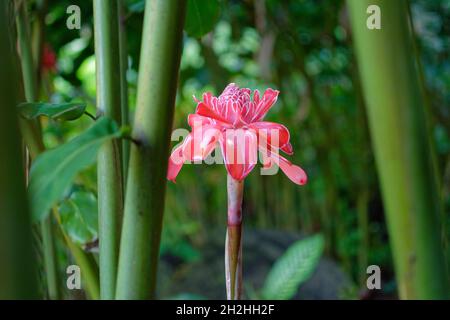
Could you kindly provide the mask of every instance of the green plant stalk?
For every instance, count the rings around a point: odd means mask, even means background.
[[[38,99],[37,80],[37,69],[34,63],[32,45],[30,34],[30,29],[27,8],[27,3],[24,1],[16,1],[19,5],[16,17],[17,33],[21,65],[24,84],[25,98],[30,102],[34,102]]]
[[[67,243],[74,257],[76,262],[80,267],[82,273],[82,277],[86,291],[88,295],[91,300],[100,300],[100,288],[98,270],[96,266],[96,262],[93,256],[87,254],[78,246],[72,243],[68,238]]]
[[[15,33],[11,28],[12,24],[11,18],[14,14],[12,1],[0,1],[0,8],[0,57],[0,105],[3,113],[0,119],[0,142],[2,149],[0,156],[0,218],[0,255],[2,259],[0,266],[0,299],[38,299],[37,282],[37,269],[36,258],[33,252],[32,239],[31,220],[25,188],[25,180],[23,176],[22,158],[20,136],[17,125],[16,106],[19,101],[18,89],[20,85],[20,79],[17,60],[14,53],[15,49],[14,41],[11,35]]]
[[[68,246],[74,258],[76,263],[80,268],[85,289],[90,299],[95,300],[100,299],[100,287],[98,269],[95,260],[92,255],[86,254],[80,247],[73,243],[69,237],[65,235],[65,239]]]
[[[119,249],[121,220],[123,212],[123,200],[121,147],[119,141],[113,140],[104,144],[101,148],[98,155],[98,190],[99,222],[99,248],[100,290],[102,299],[114,299],[117,274],[117,268]],[[95,47],[96,57],[97,89],[97,102],[98,114],[110,117],[121,124],[121,64],[119,42],[119,24],[118,1],[93,0],[94,10]]]
[[[21,64],[23,81],[24,85],[25,97],[28,102],[34,102],[38,99],[37,80],[37,70],[34,64],[29,27],[26,2],[21,2],[18,8],[16,19],[18,41],[21,58]],[[55,253],[52,225],[51,216],[40,223],[43,240],[43,244],[44,262],[46,275],[49,299],[58,299],[60,295],[58,284],[58,270]],[[44,146],[40,138],[33,138],[41,136],[39,121],[27,121],[20,118],[21,127],[23,134],[28,146],[30,146],[30,153],[33,158],[44,150]]]
[[[121,75],[120,73],[121,93],[121,110],[122,126],[128,126],[130,123],[129,115],[128,94],[128,84],[127,80],[128,60],[127,40],[125,14],[125,5],[124,0],[119,0],[119,38],[120,60],[120,67]],[[122,139],[122,172],[124,188],[125,190],[125,183],[127,179],[127,175],[129,159],[130,149],[130,141],[127,139]]]
[[[42,78],[42,68],[40,68],[40,63],[42,60],[44,44],[45,44],[45,19],[48,9],[48,0],[36,0],[35,18],[31,27],[32,30],[31,35],[32,43],[32,47],[34,66],[36,66],[37,78],[37,86],[39,89],[41,84]]]
[[[449,297],[449,283],[443,255],[440,236],[440,209],[435,172],[431,155],[432,149],[428,135],[424,97],[420,86],[412,35],[408,20],[408,5],[406,0],[348,0],[356,50],[367,108],[370,128],[386,214],[400,297],[404,299],[444,299]],[[367,7],[374,4],[381,8],[382,30],[370,30],[366,27]]]
[[[145,299],[154,297],[164,205],[169,147],[170,132],[172,125],[182,44],[182,35],[186,6],[186,0],[153,0],[146,3],[138,83],[137,102],[132,136],[139,144],[131,144],[130,159],[126,191],[124,218],[120,251],[116,299]]]
[[[53,223],[50,214],[40,225],[42,237],[43,251],[44,263],[46,274],[47,283],[48,289],[48,298],[52,300],[56,300],[60,298],[61,294],[59,284],[58,270],[58,266],[56,260],[56,255],[54,233]]]
[[[227,179],[228,209],[227,230],[225,245],[225,274],[227,297],[228,300],[240,300],[242,291],[242,205],[244,186],[244,182],[235,180],[228,174]]]

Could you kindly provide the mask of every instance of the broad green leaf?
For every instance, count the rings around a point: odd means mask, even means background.
[[[73,179],[78,172],[95,162],[98,150],[105,141],[122,136],[121,132],[115,122],[109,118],[103,117],[96,122],[93,126],[79,136],[68,142],[54,149],[45,152],[38,157],[33,163],[30,173],[30,178],[29,191],[31,198],[33,220],[38,221],[45,218],[52,206],[59,201],[71,184]]]
[[[217,22],[219,18],[220,14],[220,3],[216,0],[188,0],[185,26],[185,30],[189,36],[199,38],[203,36],[212,30]]]
[[[98,206],[96,197],[91,192],[79,190],[72,193],[69,198],[65,199],[59,206],[59,214],[61,218],[61,223],[65,231],[72,241],[82,246],[95,240],[98,234]]]
[[[266,279],[262,291],[262,295],[265,299],[286,300],[293,297],[302,283],[309,279],[316,267],[322,254],[324,246],[324,241],[323,236],[319,234],[296,242],[288,248],[288,250],[275,262]]]
[[[56,104],[40,102],[38,103],[23,103],[18,105],[20,115],[27,119],[34,119],[40,116],[45,116],[57,120],[73,120],[77,119],[83,115],[86,108],[86,104],[82,103],[62,103]]]

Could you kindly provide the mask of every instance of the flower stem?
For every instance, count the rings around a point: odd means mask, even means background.
[[[227,300],[238,300],[241,298],[242,286],[242,203],[244,182],[236,180],[229,175],[228,174],[227,181],[228,203],[228,211],[227,228],[225,248],[225,271],[227,294]]]

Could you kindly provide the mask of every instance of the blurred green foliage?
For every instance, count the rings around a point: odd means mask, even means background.
[[[84,246],[96,240],[98,233],[97,200],[94,194],[90,192],[81,190],[76,190],[66,199],[59,205],[59,214],[61,219],[61,223],[67,235],[77,244]]]

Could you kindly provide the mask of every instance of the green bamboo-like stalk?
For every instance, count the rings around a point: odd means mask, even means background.
[[[53,222],[50,214],[40,225],[41,229],[44,263],[46,275],[48,290],[48,297],[53,300],[59,299],[61,294],[60,289],[59,283],[58,266],[57,261],[55,244]]]
[[[29,27],[28,16],[26,2],[21,2],[16,17],[17,32],[21,63],[22,73],[26,100],[30,102],[34,102],[38,100],[37,77],[37,70],[34,64],[32,48]],[[57,266],[51,216],[50,216],[40,223],[43,242],[43,252],[49,299],[58,299],[60,295],[58,283],[59,283],[58,277]],[[24,138],[28,141],[39,141],[31,144],[30,154],[34,157],[44,150],[44,146],[40,138],[35,139],[40,136],[40,124],[36,121],[29,121],[21,120],[21,126],[24,134]]]
[[[33,102],[38,98],[37,81],[37,70],[34,63],[32,45],[30,34],[30,29],[26,2],[16,2],[19,3],[18,11],[16,16],[17,32],[19,48],[21,59],[20,58],[24,84],[25,96],[28,101]]]
[[[28,22],[28,14],[25,2],[16,1],[15,3],[19,5],[15,13],[17,30],[17,39],[20,57],[24,94],[26,100],[32,102],[36,100],[38,95],[37,84],[36,70],[34,66],[30,34]],[[32,159],[42,152],[45,148],[41,138],[40,126],[38,121],[26,121],[20,118],[20,126],[23,137],[26,143]]]
[[[31,31],[32,46],[34,66],[36,66],[37,78],[37,86],[39,89],[42,79],[42,69],[40,66],[40,62],[42,61],[44,44],[45,44],[45,19],[48,9],[48,0],[36,0],[35,18],[33,22],[32,20]]]
[[[99,221],[99,256],[101,299],[114,299],[116,282],[120,235],[120,228],[123,210],[122,165],[120,142],[114,140],[106,143],[101,148],[98,155],[98,189]],[[114,119],[117,123],[121,123],[121,65],[119,41],[119,24],[118,1],[94,0],[94,22],[97,83],[97,102],[98,114],[107,116]]]
[[[73,256],[77,265],[80,267],[82,279],[87,293],[89,298],[93,300],[98,300],[100,297],[100,288],[98,270],[95,260],[93,256],[85,253],[80,247],[73,243],[69,237],[65,234],[65,238],[67,245]]]
[[[17,61],[14,53],[15,47],[12,37],[14,33],[11,29],[11,17],[13,17],[13,3],[9,1],[1,1],[0,6],[0,60],[0,104],[2,114],[0,118],[0,144],[2,148],[0,155],[0,216],[0,256],[2,257],[0,265],[0,299],[38,299],[37,286],[37,268],[32,246],[31,222],[23,176],[21,146],[15,109],[19,99],[18,91],[20,78]]]
[[[370,128],[386,214],[400,297],[404,299],[444,299],[449,297],[449,285],[440,238],[440,201],[437,190],[437,181],[431,155],[432,151],[427,127],[424,96],[420,86],[418,66],[416,60],[411,30],[408,20],[408,5],[406,0],[348,0],[356,50],[367,108]],[[369,16],[365,11],[373,3],[381,8],[381,30],[369,30],[366,25],[366,21]]]
[[[120,66],[121,72],[120,76],[121,88],[121,110],[122,126],[128,126],[130,122],[129,116],[128,93],[127,71],[128,69],[128,52],[126,28],[125,15],[125,5],[124,0],[119,0],[119,38],[120,60]],[[127,175],[129,159],[130,147],[130,141],[127,139],[123,139],[122,144],[122,172],[124,185],[127,179]]]
[[[170,133],[172,124],[178,77],[186,2],[185,0],[148,0],[146,3],[138,84],[137,103],[132,136],[140,144],[131,146],[122,236],[120,250],[116,298],[121,299],[144,299],[154,297],[164,205]]]

